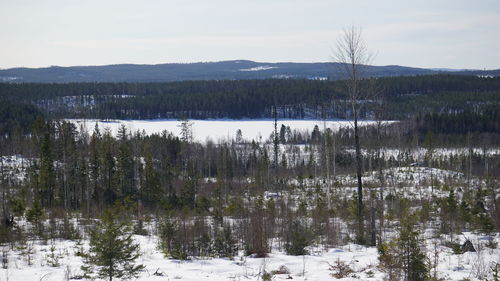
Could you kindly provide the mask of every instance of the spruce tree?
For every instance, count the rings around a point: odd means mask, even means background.
[[[421,242],[419,238],[420,232],[415,228],[416,216],[412,213],[405,213],[402,218],[398,236],[395,240],[387,243],[381,243],[378,248],[379,256],[379,268],[385,273],[388,280],[422,281],[429,280],[429,269],[427,265],[427,257],[425,252],[421,247]]]
[[[214,240],[213,246],[215,254],[221,257],[227,257],[232,259],[237,254],[238,250],[236,243],[232,237],[231,226],[228,224],[218,231]]]
[[[150,146],[146,145],[144,149],[145,150],[144,157],[145,161],[144,174],[144,183],[142,187],[141,193],[141,197],[146,205],[152,206],[156,205],[163,197],[162,191],[160,187],[160,179],[158,173],[155,168],[154,161]]]
[[[419,233],[414,224],[414,220],[415,216],[412,214],[404,217],[401,221],[401,226],[397,242],[400,249],[400,255],[403,273],[404,273],[404,280],[411,281],[428,280],[428,276],[429,270],[426,264],[427,257],[425,253],[421,248],[421,243],[419,239]]]
[[[144,269],[144,266],[135,264],[136,259],[140,256],[139,249],[139,245],[134,243],[131,232],[131,227],[128,223],[118,221],[115,214],[112,210],[106,210],[104,215],[101,220],[90,234],[90,246],[89,253],[85,254],[85,266],[81,266],[87,277],[92,277],[105,278],[111,281],[115,278],[123,278],[127,279],[137,277],[140,271]]]
[[[43,207],[51,207],[53,202],[54,197],[55,175],[52,152],[51,129],[50,124],[47,124],[45,132],[41,141],[40,150],[40,168],[38,176],[39,188],[39,194],[41,201]]]
[[[134,157],[130,140],[127,137],[125,129],[123,129],[123,132],[119,131],[118,135],[120,142],[118,147],[117,156],[117,181],[119,194],[124,197],[136,198],[137,193],[136,182],[136,178],[134,170]]]

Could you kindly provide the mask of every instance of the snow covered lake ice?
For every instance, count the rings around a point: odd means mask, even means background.
[[[208,139],[215,141],[226,140],[235,138],[237,130],[241,129],[243,139],[249,140],[264,141],[269,138],[274,129],[274,120],[266,119],[247,119],[239,120],[225,119],[223,120],[191,120],[194,140],[202,142]],[[92,132],[97,122],[100,129],[109,128],[115,137],[121,125],[134,132],[138,130],[143,131],[148,135],[156,133],[160,133],[165,130],[179,137],[181,129],[180,127],[181,121],[177,120],[117,120],[105,121],[93,119],[67,119],[76,125],[79,130],[82,125],[86,128],[88,132]],[[324,125],[324,120],[298,120],[284,119],[278,121],[278,131],[282,124],[291,128],[291,130],[306,131],[312,131],[317,124],[321,131]],[[353,126],[353,122],[346,120],[327,120],[326,127],[336,131],[343,127]],[[364,126],[373,124],[377,121],[360,121],[359,125]],[[387,123],[393,121],[383,121]]]

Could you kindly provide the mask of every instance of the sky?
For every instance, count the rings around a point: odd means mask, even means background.
[[[481,69],[500,69],[500,0],[460,0],[380,1],[295,0],[43,0],[0,0],[0,68],[114,64],[127,63],[146,64],[199,62],[244,59],[262,62],[324,62],[333,60],[336,41],[345,27],[354,26],[362,28],[367,49],[374,54],[373,65],[399,65],[430,68]]]

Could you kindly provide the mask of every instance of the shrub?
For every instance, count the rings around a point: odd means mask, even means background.
[[[331,271],[330,275],[335,278],[339,279],[344,278],[351,276],[354,272],[354,270],[346,263],[344,262],[339,259],[334,263],[336,264],[330,265],[329,271],[330,270]]]
[[[261,275],[262,281],[271,281],[272,279],[272,274],[268,272],[264,271],[265,272]]]
[[[282,265],[276,270],[271,271],[271,272],[273,275],[286,274],[290,274],[290,270],[284,265]]]
[[[306,229],[297,222],[293,222],[293,223],[288,232],[285,243],[285,249],[287,254],[296,256],[300,255],[304,255],[309,254],[305,248],[309,245],[309,241],[307,237],[307,233]]]

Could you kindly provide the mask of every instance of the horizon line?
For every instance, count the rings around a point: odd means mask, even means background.
[[[170,62],[148,63],[137,63],[127,62],[119,63],[99,64],[77,65],[58,65],[36,66],[22,66],[4,67],[0,67],[0,71],[6,70],[19,69],[37,69],[52,68],[89,67],[96,67],[115,66],[126,65],[149,66],[172,64],[184,65],[193,64],[233,62],[237,62],[240,61],[257,63],[262,64],[316,64],[314,63],[323,64],[321,63],[328,64],[339,63],[332,61],[276,61],[274,62],[258,61],[247,59],[229,59],[225,60],[212,60],[202,61],[180,62]],[[460,68],[438,67],[426,67],[410,66],[395,64],[370,64],[369,66],[383,67],[386,66],[396,66],[413,68],[433,70],[438,71],[481,71],[496,70],[500,68],[487,69],[485,68],[482,69],[478,68]]]

